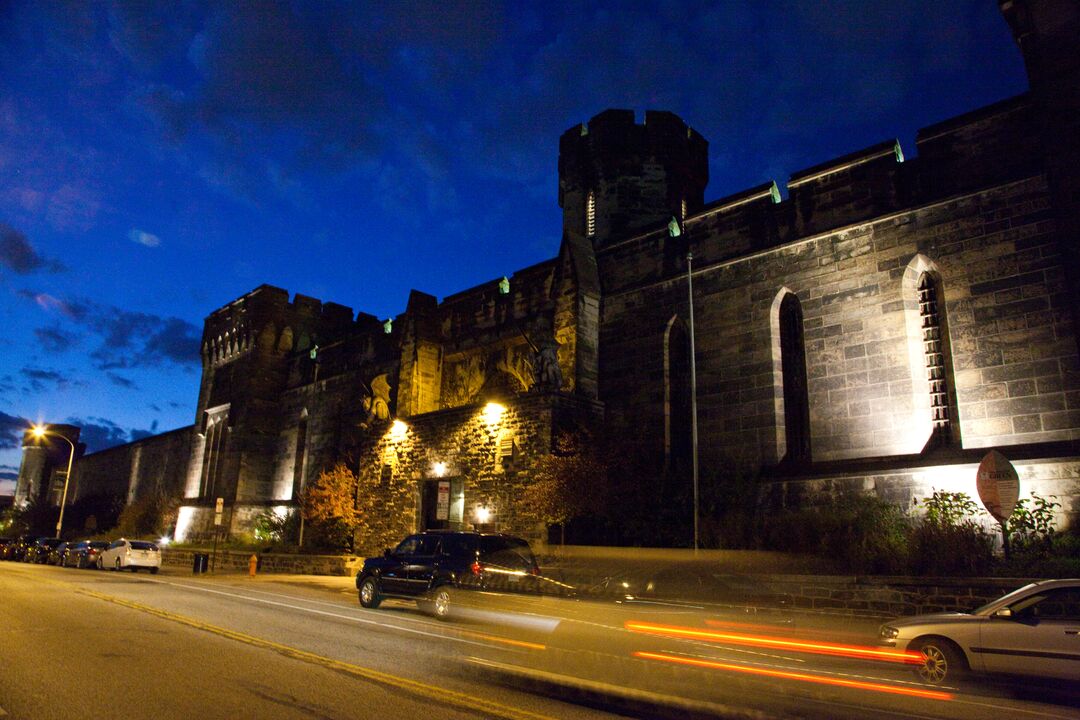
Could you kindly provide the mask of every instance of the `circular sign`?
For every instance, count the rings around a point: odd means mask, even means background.
[[[976,483],[979,496],[984,506],[992,516],[1000,522],[1004,522],[1012,513],[1019,497],[1019,477],[1011,462],[995,449],[984,455],[977,471]]]

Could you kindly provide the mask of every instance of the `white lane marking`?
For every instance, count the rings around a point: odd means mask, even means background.
[[[154,581],[160,583],[208,593],[216,594],[248,601],[287,608],[303,612],[337,618],[359,623],[397,630],[403,632],[484,647],[488,647],[488,644],[456,637],[381,622],[344,614],[336,613],[280,602],[258,598],[206,588],[179,583],[171,583],[163,581]]]

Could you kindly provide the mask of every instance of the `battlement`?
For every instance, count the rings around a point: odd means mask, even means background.
[[[572,127],[560,137],[559,170],[559,203],[564,212],[564,229],[575,235],[592,238],[598,243],[675,215],[681,216],[701,208],[708,179],[708,142],[671,112],[647,111],[643,123],[637,125],[633,111],[610,109],[596,115],[587,123]]]
[[[659,279],[683,268],[686,249],[694,248],[695,264],[724,261],[825,232],[1043,172],[1031,106],[1026,94],[921,129],[917,136],[917,156],[906,158],[898,140],[891,139],[793,173],[787,184],[788,198],[782,199],[779,186],[772,181],[709,203],[684,219],[682,239],[669,239],[665,217],[605,244],[600,251],[600,264],[617,274],[620,287]]]

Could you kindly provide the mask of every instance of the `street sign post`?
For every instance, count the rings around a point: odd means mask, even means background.
[[[214,572],[216,563],[216,551],[220,529],[222,524],[223,506],[223,497],[217,497],[215,505],[215,516],[214,523],[215,527],[213,551],[211,561],[211,572]]]
[[[1019,477],[1011,462],[996,450],[991,450],[982,460],[977,471],[976,486],[980,499],[987,510],[999,523],[1002,529],[1003,549],[1006,558],[1009,558],[1008,532],[1007,522],[1015,507],[1019,497]]]

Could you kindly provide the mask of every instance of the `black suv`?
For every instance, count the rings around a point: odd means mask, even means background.
[[[451,611],[451,591],[458,588],[526,592],[535,592],[537,588],[538,565],[527,541],[510,535],[452,531],[427,531],[406,537],[394,550],[386,549],[382,557],[367,558],[356,580],[360,604],[366,608],[377,608],[384,598],[415,599],[420,606],[440,619],[448,619]]]

